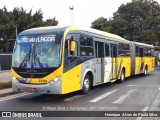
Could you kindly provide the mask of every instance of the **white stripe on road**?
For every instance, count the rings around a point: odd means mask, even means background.
[[[127,93],[122,96],[121,96],[116,100],[112,103],[120,104],[126,100],[130,95],[136,91],[136,89],[133,89],[127,92]]]
[[[83,96],[84,95],[78,95],[71,97],[64,100],[65,101],[72,101],[79,98]]]
[[[24,92],[26,93],[21,93],[17,94],[4,97],[0,98],[0,102],[12,99],[24,96],[31,94],[34,94],[32,93],[28,93]]]
[[[160,86],[158,85],[126,85],[124,86],[133,87],[156,87],[160,88]]]
[[[132,86],[130,87],[138,86],[140,85],[125,85],[128,86]]]
[[[90,102],[96,102],[112,94],[118,90],[120,89],[116,89],[111,91],[101,95],[89,101]]]
[[[144,106],[146,107],[140,111],[146,111],[150,108],[148,106]],[[140,120],[144,117],[137,117],[137,119],[135,120]]]

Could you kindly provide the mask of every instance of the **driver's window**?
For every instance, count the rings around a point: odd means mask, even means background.
[[[78,49],[77,42],[79,38],[79,35],[77,34],[68,34],[66,38],[65,47],[65,52],[64,50],[65,56],[64,55],[65,59],[65,63],[64,61],[65,64],[65,68],[66,67],[71,64],[78,59]],[[70,45],[72,40],[74,40],[76,44],[75,47],[75,51],[74,52],[70,51]]]

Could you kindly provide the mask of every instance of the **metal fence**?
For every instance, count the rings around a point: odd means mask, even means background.
[[[10,69],[11,69],[12,58],[12,54],[0,54],[0,82],[6,82],[11,81],[11,73]]]

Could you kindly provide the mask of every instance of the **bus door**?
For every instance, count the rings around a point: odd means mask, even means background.
[[[136,53],[135,66],[135,74],[139,74],[141,69],[141,60],[142,62],[141,57],[141,52],[139,52],[143,49],[137,46],[136,47]]]
[[[104,44],[101,42],[95,42],[95,46],[96,56],[96,83],[100,83],[104,81],[104,77],[101,76],[104,76]]]
[[[109,82],[111,78],[110,77],[112,76],[110,76],[112,72],[112,67],[111,62],[112,64],[111,60],[112,61],[110,54],[110,45],[107,43],[105,43],[105,54],[104,61],[105,59],[104,64],[104,82]]]
[[[116,79],[117,75],[116,76],[117,70],[117,66],[116,68],[117,64],[116,66],[117,60],[117,45],[115,44],[110,44],[111,48],[111,63],[112,67],[110,68],[112,69],[111,72],[112,72],[111,75],[111,79]]]
[[[140,65],[139,72],[140,74],[143,70],[144,65],[143,56],[143,48],[138,49],[140,50]]]

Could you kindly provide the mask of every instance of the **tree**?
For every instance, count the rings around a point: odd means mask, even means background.
[[[11,11],[7,11],[7,9],[4,5],[3,9],[0,9],[0,38],[3,38],[5,42],[6,41],[9,39],[15,39],[16,37],[16,28],[18,33],[22,31],[30,28],[46,26],[56,25],[58,24],[58,20],[57,22],[56,18],[47,19],[46,21],[43,21],[43,13],[41,9],[32,14],[32,9],[27,13],[25,9],[21,7],[22,8],[15,8]]]
[[[5,6],[1,9],[0,10],[0,40],[2,37],[3,41],[0,41],[0,52],[5,52],[7,47],[12,40],[11,39],[15,39],[17,34],[22,31],[30,28],[46,26],[54,26],[58,24],[58,21],[54,18],[47,19],[46,21],[43,21],[43,13],[41,9],[32,14],[32,9],[27,13],[25,9],[21,7],[22,8],[15,8],[11,11],[7,11],[7,9]],[[9,40],[10,38],[10,41],[7,40]]]
[[[45,25],[52,26],[54,26],[58,24],[58,22],[55,17],[51,19],[47,19],[45,22]]]
[[[109,31],[107,28],[106,31],[111,32],[125,38],[129,40],[143,42],[151,44],[154,44],[160,41],[160,6],[158,2],[151,0],[132,0],[132,2],[125,4],[127,5],[122,4],[114,14],[112,20],[107,21],[107,23],[103,21],[102,20],[100,24],[104,24],[104,23],[108,25],[106,28],[110,27]],[[96,20],[92,23],[96,24],[94,22],[98,20]],[[92,27],[96,28],[95,26]],[[105,30],[105,28],[102,29]]]
[[[93,22],[90,24],[92,24],[91,27],[99,30],[106,31],[110,31],[111,27],[110,29],[110,24],[106,18],[102,17],[99,18]]]

